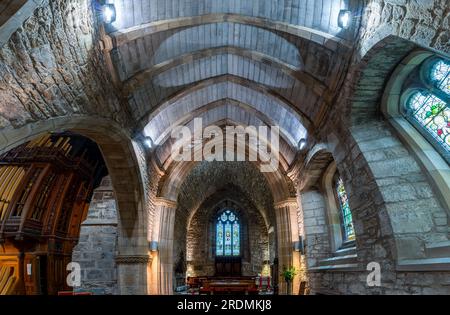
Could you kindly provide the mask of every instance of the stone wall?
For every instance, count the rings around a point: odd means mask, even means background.
[[[377,0],[375,1],[366,1],[367,4],[360,34],[360,56],[364,56],[374,45],[389,35],[393,35],[410,40],[424,47],[433,47],[438,50],[445,52],[450,52],[450,11],[447,0]]]
[[[449,53],[449,10],[448,1],[388,0],[367,1],[360,32],[351,66],[338,99],[329,114],[327,126],[321,129],[319,139],[328,143],[349,195],[356,233],[357,263],[359,267],[354,270],[326,270],[303,273],[311,284],[311,293],[358,294],[450,294],[448,266],[416,266],[406,273],[397,265],[402,259],[427,257],[427,245],[447,240],[449,229],[447,211],[434,191],[426,172],[412,153],[381,114],[381,98],[389,78],[396,66],[417,46],[430,47],[445,53]],[[381,287],[369,287],[366,282],[369,271],[365,269],[369,262],[378,262],[381,267]],[[301,220],[305,229],[316,226],[314,222],[306,222],[306,218]],[[448,249],[445,258],[450,256]]]
[[[75,289],[78,291],[87,291],[96,294],[118,294],[116,258],[117,244],[117,220],[116,201],[109,176],[103,179],[99,187],[95,189],[89,209],[86,220],[82,222],[81,226],[79,242],[73,251],[73,262],[79,263],[81,267],[81,287]]]
[[[207,238],[205,232],[212,233],[209,229],[208,222],[213,217],[213,213],[207,211],[213,211],[214,201],[218,203],[223,199],[229,198],[244,205],[243,209],[248,217],[253,219],[248,212],[254,213],[256,222],[255,231],[248,231],[248,235],[264,235],[262,242],[255,238],[251,238],[247,250],[264,247],[264,251],[268,252],[268,257],[258,257],[262,252],[253,251],[254,257],[245,261],[246,274],[256,275],[262,271],[262,261],[267,260],[273,261],[276,256],[276,228],[273,205],[273,198],[267,182],[256,166],[246,162],[204,162],[198,164],[191,172],[181,187],[175,221],[174,238],[175,269],[181,252],[185,260],[190,260],[192,253],[199,256],[200,261],[206,258],[201,255],[209,254],[205,261],[206,265],[203,270],[198,271],[194,274],[214,274],[214,261],[211,250],[208,246],[212,244],[213,234]],[[268,229],[271,225],[273,232],[268,235]],[[193,264],[197,266],[201,263],[197,261]]]
[[[53,1],[45,0],[11,36],[8,42],[0,48],[0,97],[2,101],[0,105],[0,128],[17,128],[28,123],[59,116],[82,114],[97,115],[120,122],[126,121],[124,110],[120,105],[105,65],[99,41],[98,26],[91,7],[91,1],[85,0],[63,1]]]
[[[208,199],[196,212],[192,218],[188,227],[187,236],[187,254],[189,275],[194,276],[213,276],[215,273],[214,261],[215,257],[214,247],[215,234],[215,225],[217,212],[225,208],[229,207],[235,210],[241,221],[241,246],[242,268],[242,275],[247,276],[255,276],[259,274],[268,272],[267,263],[270,258],[269,251],[269,239],[268,230],[262,217],[258,210],[252,204],[241,192],[230,190],[219,190],[216,195]],[[220,200],[224,200],[218,206],[217,204]]]
[[[267,180],[259,171],[258,167],[249,162],[202,162],[193,168],[180,189],[178,200],[179,208],[185,210],[191,210],[197,208],[206,198],[210,196],[216,191],[228,185],[233,185],[239,187],[256,207],[265,213],[267,220],[274,221],[273,207],[273,197]]]
[[[316,266],[319,260],[325,258],[330,255],[330,246],[329,237],[326,214],[326,205],[322,194],[317,191],[308,191],[300,193],[301,207],[301,211],[303,212],[304,220],[303,224],[304,230],[304,235],[305,249],[307,262],[307,266]]]
[[[408,272],[402,271],[400,264],[405,260],[429,258],[427,251],[428,247],[447,241],[449,228],[446,211],[434,193],[424,171],[419,166],[414,157],[398,139],[386,122],[372,121],[351,129],[353,138],[349,138],[345,141],[331,143],[339,172],[344,180],[349,197],[356,234],[357,267],[350,270],[343,271],[338,269],[308,270],[307,277],[312,293],[357,294],[450,294],[448,279],[450,275],[445,266],[433,265],[420,265],[421,261]],[[330,211],[325,207],[304,207],[309,202],[302,191],[303,221],[307,242],[306,256],[308,269],[316,265],[314,247],[317,239],[313,238],[314,243],[310,245],[311,239],[306,232],[318,228],[318,219],[322,219],[322,214],[307,221],[308,209],[319,208],[323,211]],[[365,269],[370,262],[379,263],[381,268],[381,286],[369,287],[366,281],[370,272]],[[319,248],[320,258],[332,258],[326,243],[333,241],[328,236]],[[445,262],[444,256],[432,258]],[[324,199],[326,195],[316,192],[317,196]]]

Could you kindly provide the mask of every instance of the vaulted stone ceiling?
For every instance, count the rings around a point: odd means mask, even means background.
[[[116,0],[117,20],[106,28],[111,44],[110,57],[114,66],[113,72],[119,82],[137,131],[142,130],[159,146],[157,155],[162,165],[169,159],[170,130],[176,125],[192,126],[194,117],[202,117],[205,125],[227,123],[245,125],[279,125],[282,136],[282,153],[287,168],[293,160],[299,140],[315,133],[315,129],[327,118],[328,109],[332,104],[347,68],[352,42],[357,30],[357,23],[347,30],[339,28],[337,24],[339,9],[349,9],[359,13],[361,1],[303,0],[269,0],[229,1],[207,0],[193,1],[181,0],[138,0],[132,1]]]
[[[134,134],[144,133],[158,145],[156,154],[161,165],[169,165],[170,130],[177,124],[192,126],[194,117],[202,117],[206,125],[214,124],[267,125],[279,125],[282,137],[280,145],[283,167],[286,171],[295,157],[299,140],[314,135],[318,127],[325,122],[345,76],[359,25],[356,19],[349,29],[340,29],[337,24],[339,9],[350,9],[357,17],[362,9],[362,1],[352,0],[249,0],[245,1],[225,0],[113,0],[117,10],[117,20],[110,25],[103,26],[89,0],[75,0],[64,2],[43,0],[39,1],[23,1],[21,5],[2,4],[2,16],[13,16],[7,22],[12,34],[6,43],[0,42],[0,65],[1,79],[0,93],[5,105],[0,108],[0,128],[18,128],[28,123],[66,115],[91,115],[114,120]],[[18,7],[25,16],[31,16],[24,23],[16,14]]]

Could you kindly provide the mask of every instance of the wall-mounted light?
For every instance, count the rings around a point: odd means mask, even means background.
[[[349,28],[351,22],[352,16],[352,14],[350,10],[340,10],[338,17],[338,26],[341,28],[345,29]]]
[[[304,138],[300,139],[300,140],[298,144],[298,149],[301,150],[302,150],[306,147],[307,141],[305,138]]]
[[[153,140],[149,137],[145,137],[144,141],[145,145],[149,148],[152,148],[154,145]]]
[[[153,241],[149,242],[149,250],[152,252],[156,252],[158,249],[158,242],[156,241]]]
[[[116,19],[116,9],[114,4],[110,3],[105,3],[107,4],[103,4],[101,8],[102,16],[104,23],[109,24],[113,23]]]
[[[304,244],[302,236],[299,236],[299,241],[297,241],[293,243],[294,251],[298,252],[302,255],[303,255],[305,251],[304,250]]]

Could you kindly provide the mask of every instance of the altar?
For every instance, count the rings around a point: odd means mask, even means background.
[[[243,276],[235,277],[219,277],[189,277],[186,282],[191,289],[198,289],[198,294],[207,294],[211,295],[218,294],[240,294],[249,295],[258,294],[261,292],[266,292],[271,289],[269,277],[247,277]]]

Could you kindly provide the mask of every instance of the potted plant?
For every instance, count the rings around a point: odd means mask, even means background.
[[[284,268],[282,275],[284,278],[287,284],[287,293],[289,296],[292,292],[292,281],[297,274],[297,269],[296,271],[295,267],[292,266],[288,268]]]

